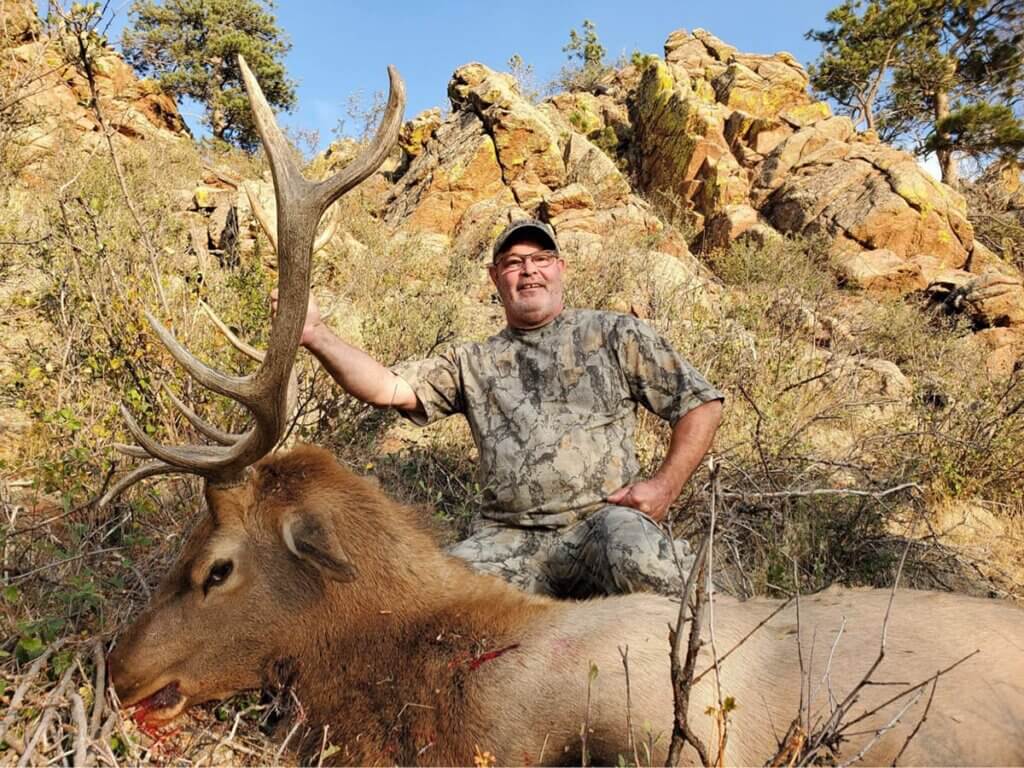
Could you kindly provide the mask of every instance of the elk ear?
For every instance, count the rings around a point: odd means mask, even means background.
[[[326,525],[319,519],[319,515],[306,511],[298,511],[286,517],[282,524],[282,535],[289,550],[296,556],[314,565],[330,578],[340,582],[352,582],[358,577],[358,572],[341,543],[333,526]]]

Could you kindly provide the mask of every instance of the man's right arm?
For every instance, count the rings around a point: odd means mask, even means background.
[[[411,412],[422,410],[417,397],[411,386],[402,378],[391,371],[363,351],[347,343],[336,335],[324,324],[315,298],[311,295],[300,343],[312,353],[340,386],[351,395],[366,403],[381,407],[392,407]],[[277,290],[271,294],[272,312],[277,312]]]
[[[368,404],[383,407],[391,406],[402,410],[417,411],[418,400],[412,388],[407,382],[361,350],[348,344],[337,336],[322,322],[313,332],[308,342],[303,344],[318,359],[325,369],[347,393]]]

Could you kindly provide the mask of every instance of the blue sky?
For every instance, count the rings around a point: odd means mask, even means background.
[[[562,50],[571,27],[579,28],[584,18],[593,21],[611,60],[635,50],[661,54],[665,38],[675,29],[703,27],[742,51],[764,53],[787,50],[806,64],[817,56],[817,46],[802,37],[809,28],[822,26],[826,12],[840,0],[711,0],[699,3],[674,0],[583,2],[576,0],[524,0],[515,3],[450,1],[384,2],[368,0],[279,0],[276,9],[279,22],[293,43],[286,64],[290,76],[299,83],[297,111],[281,118],[288,127],[320,131],[322,147],[328,142],[339,117],[345,117],[349,96],[361,91],[366,102],[374,91],[387,89],[386,64],[395,64],[406,81],[408,95],[407,118],[428,107],[447,105],[446,86],[454,68],[474,60],[502,70],[515,52],[533,67],[539,84],[552,80],[567,59]],[[110,32],[112,41],[118,41],[130,6],[129,0],[113,0],[109,8],[115,16]],[[192,129],[199,128],[199,115],[194,105],[181,105]]]

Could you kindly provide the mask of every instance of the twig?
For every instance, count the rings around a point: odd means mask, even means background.
[[[102,640],[96,640],[93,649],[93,655],[96,679],[94,686],[94,698],[89,727],[89,737],[94,737],[100,725],[105,703],[106,670],[105,661],[104,645]]]
[[[62,638],[47,647],[41,655],[31,665],[24,679],[12,697],[5,717],[0,727],[0,741],[4,741],[8,730],[16,718],[27,690],[53,653],[60,648],[64,641]]]
[[[297,719],[291,728],[275,754],[273,764],[280,764],[282,755],[286,749],[287,745],[298,729],[302,725],[302,721]]]
[[[743,397],[753,409],[757,417],[755,425],[754,442],[765,473],[765,478],[771,485],[775,485],[768,460],[765,454],[761,439],[761,428],[765,418],[761,411],[753,399],[741,384],[737,384],[738,389]]]
[[[901,748],[893,760],[892,765],[895,766],[910,743],[916,735],[927,719],[928,714],[933,701],[938,681],[938,675],[933,679],[931,691],[924,710],[920,719],[905,741]]]
[[[54,515],[43,520],[38,523],[22,528],[15,529],[8,534],[7,538],[12,539],[23,534],[43,528],[56,521],[61,520],[74,515],[83,510],[95,504],[101,498],[101,494],[96,494],[87,500],[64,512]]]
[[[703,766],[709,765],[706,747],[690,728],[688,718],[688,708],[695,665],[701,643],[700,634],[703,618],[704,599],[703,580],[706,576],[706,566],[711,536],[706,535],[702,538],[694,564],[684,583],[676,626],[668,628],[671,649],[670,662],[673,687],[674,707],[673,731],[666,766],[674,766],[678,763],[684,744],[689,743],[697,752]],[[694,601],[689,638],[685,660],[680,664],[680,658],[682,629],[687,620],[691,597]],[[672,546],[671,550],[681,576],[682,566]],[[719,470],[713,460],[709,460],[710,469],[713,475]]]
[[[229,732],[222,737],[210,751],[211,766],[216,758],[217,750],[234,739],[240,724],[242,717],[251,712],[257,711],[261,711],[267,708],[265,705],[251,705],[236,713],[232,726]]]
[[[621,646],[618,648],[623,664],[625,675],[626,697],[626,716],[627,744],[628,748],[632,753],[634,760],[634,765],[638,768],[640,765],[631,716],[631,695],[628,656],[629,648],[627,644],[624,650]]]
[[[19,583],[36,574],[49,569],[55,567],[83,559],[99,555],[122,550],[125,547],[117,546],[86,552],[60,560],[45,564],[34,569],[18,575],[9,580],[11,584]]]
[[[904,550],[890,593],[883,621],[878,654],[873,662],[859,682],[836,708],[830,716],[825,725],[817,735],[808,741],[812,752],[827,741],[836,739],[843,728],[847,728],[853,723],[848,723],[841,728],[842,719],[856,700],[861,690],[871,681],[871,677],[885,659],[888,627],[892,607],[905,563],[909,550],[908,545]]]
[[[914,697],[885,725],[876,731],[872,739],[850,760],[840,764],[840,768],[848,768],[855,763],[859,762],[866,754],[878,741],[882,736],[896,725],[910,707],[917,703],[923,694],[923,689]]]
[[[592,690],[593,681],[597,676],[597,666],[590,660],[588,671],[587,693],[585,711],[585,717],[581,727],[581,766],[584,768],[589,764],[588,741],[588,737],[590,729]]]
[[[788,606],[793,601],[794,597],[789,597],[780,605],[761,621],[718,659],[719,666],[735,651],[745,643],[748,639]],[[695,684],[701,680],[706,674],[715,668],[712,666],[705,669],[694,677],[693,682]]]
[[[709,460],[709,467],[711,475],[710,484],[710,519],[708,533],[707,561],[702,587],[706,588],[707,606],[709,617],[709,638],[712,655],[712,669],[714,670],[715,688],[718,706],[716,721],[719,732],[717,753],[714,764],[720,768],[723,764],[725,748],[728,736],[728,714],[722,696],[720,672],[715,636],[713,580],[713,561],[714,541],[717,518],[717,500],[721,491],[719,471],[712,456]],[[691,673],[691,686],[693,685]]]
[[[98,740],[104,751],[103,754],[115,768],[118,766],[118,762],[110,746],[110,737],[118,718],[118,712],[112,711],[104,722],[100,731],[100,735]]]
[[[846,618],[844,615],[841,625],[833,642],[822,678],[818,685],[810,694],[809,701],[812,705],[818,691],[824,683],[829,695],[829,706],[831,707],[833,703],[830,672],[835,653],[846,626]]]
[[[19,247],[35,245],[45,241],[51,237],[51,233],[49,233],[34,240],[27,241],[11,240],[4,240],[0,241],[0,246],[13,247]]]
[[[796,633],[798,660],[800,671],[800,698],[798,716],[801,730],[806,734],[809,729],[810,714],[808,709],[806,720],[804,716],[804,690],[803,686],[804,672],[804,666],[802,642],[802,627],[800,609],[799,577],[797,561],[793,558],[794,584],[795,590]]]
[[[329,725],[323,725],[323,735],[321,747],[317,764],[317,768],[322,768],[327,743],[327,739],[329,730]]]
[[[726,491],[721,494],[723,498],[734,499],[744,499],[788,498],[822,496],[860,496],[880,499],[907,489],[922,490],[920,484],[909,482],[879,491],[875,491],[859,489],[838,489],[824,488],[804,490],[769,492],[740,492]]]
[[[872,716],[889,705],[925,686],[929,683],[943,675],[948,673],[980,652],[980,649],[976,649],[945,668],[936,672],[936,674],[917,684],[887,699],[878,705],[873,709],[865,712],[849,722],[843,727],[847,729],[867,718]]]
[[[129,191],[123,169],[113,141],[113,132],[103,112],[97,87],[93,60],[86,37],[89,33],[88,24],[80,25],[69,23],[78,45],[76,69],[80,69],[85,76],[90,89],[91,105],[101,128],[108,147],[117,180],[126,204],[136,225],[140,237],[148,254],[155,287],[165,314],[169,314],[169,306],[163,288],[158,265],[156,259],[156,250],[142,221],[134,201]],[[70,20],[57,5],[57,10],[67,23]]]
[[[550,734],[549,732],[545,734],[544,742],[543,740],[537,763],[537,765],[544,765],[543,759],[544,755],[549,739]]]
[[[57,701],[65,695],[75,668],[72,664],[64,673],[58,685],[47,698],[43,714],[31,737],[26,744],[26,747],[18,763],[16,768],[24,768],[28,765],[36,746],[45,734],[57,710]]]
[[[72,711],[76,732],[75,736],[74,761],[74,766],[86,766],[88,740],[89,735],[84,703],[78,692],[71,693]]]

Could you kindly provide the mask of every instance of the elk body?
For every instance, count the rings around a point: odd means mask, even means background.
[[[479,746],[507,764],[579,763],[584,723],[591,759],[665,762],[673,721],[668,632],[679,608],[663,596],[633,595],[573,604],[528,595],[445,556],[409,510],[391,501],[371,483],[347,472],[325,451],[305,447],[267,458],[284,433],[293,387],[292,369],[308,303],[311,258],[318,222],[331,203],[377,169],[396,140],[404,102],[401,80],[391,69],[391,93],[379,133],[361,156],[330,179],[313,184],[302,177],[251,72],[239,62],[275,180],[280,301],[267,350],[253,375],[238,377],[214,371],[190,355],[155,318],[150,321],[173,355],[199,383],[242,404],[253,416],[254,428],[238,434],[221,431],[172,397],[172,401],[211,444],[181,447],[161,446],[125,414],[138,446],[118,446],[130,456],[151,458],[113,486],[103,503],[139,479],[173,471],[203,475],[208,511],[141,618],[122,635],[110,660],[111,678],[122,700],[152,723],[166,722],[194,704],[251,688],[281,687],[295,694],[309,739],[298,741],[300,758],[312,763],[324,742],[338,747],[330,761],[357,764],[468,764]],[[872,680],[916,686],[978,648],[976,654],[915,694],[894,697],[892,685],[866,685],[849,715],[855,718],[893,697],[894,702],[858,722],[858,735],[841,746],[841,757],[852,759],[869,743],[868,763],[890,763],[906,744],[901,763],[1024,764],[1024,612],[1012,605],[951,595],[907,592],[896,596],[884,659]],[[720,668],[721,695],[736,700],[723,760],[732,764],[759,764],[776,751],[778,739],[801,708],[812,723],[857,684],[878,655],[879,633],[890,598],[886,591],[840,591],[806,598],[776,616],[725,659]],[[718,597],[712,618],[717,649],[732,648],[774,610],[770,601],[737,602]],[[690,692],[690,726],[706,744],[718,744],[708,709],[719,705],[715,674],[704,674]],[[619,649],[628,650],[635,752],[627,735],[626,685]],[[705,647],[697,672],[712,663]]]
[[[491,751],[502,764],[580,763],[581,727],[588,720],[591,759],[613,765],[619,755],[633,755],[627,739],[625,673],[618,648],[628,648],[633,725],[640,746],[653,739],[653,762],[663,765],[673,721],[667,632],[678,606],[667,598],[641,594],[566,603],[528,595],[445,556],[409,510],[389,500],[373,484],[346,471],[324,450],[305,447],[263,462],[241,488],[208,493],[209,514],[198,527],[146,612],[120,640],[111,658],[111,677],[124,704],[159,700],[149,716],[159,722],[195,703],[250,688],[289,685],[304,709],[309,736],[302,762],[315,762],[323,740],[340,748],[330,759],[347,764],[469,764],[477,747]],[[901,764],[1021,764],[1024,754],[1024,612],[1011,604],[948,594],[905,591],[897,593],[888,626],[887,653],[874,679],[906,687],[926,680],[976,649],[981,651],[939,679],[927,718],[901,757]],[[800,708],[801,688],[815,717],[828,713],[830,697],[843,699],[874,661],[890,593],[885,590],[838,590],[801,599],[799,629],[794,605],[771,620],[720,664],[722,695],[736,699],[725,755],[726,764],[761,764],[776,751],[779,739]],[[731,647],[774,610],[773,601],[715,598],[715,641],[720,653]],[[866,755],[866,764],[890,764],[924,713],[930,687]],[[712,673],[700,679],[691,695],[691,725],[706,744],[715,744],[714,719],[704,712],[718,705]],[[860,724],[838,759],[850,759],[914,697],[907,695]],[[851,717],[870,710],[899,690],[889,685],[865,687]],[[590,663],[599,671],[591,684],[589,719],[586,706]],[[698,673],[711,664],[707,648],[697,664]]]

